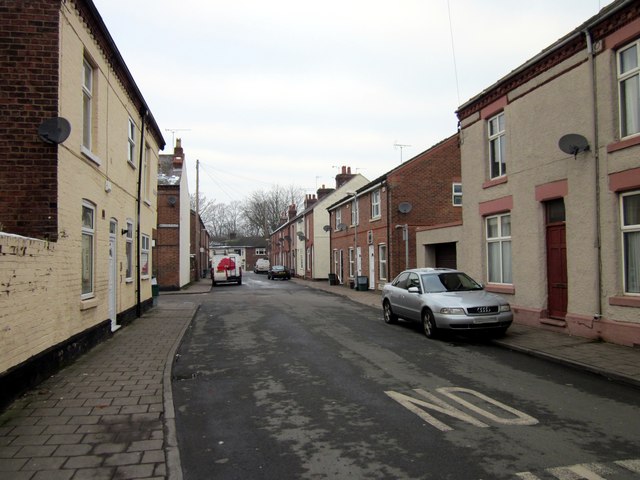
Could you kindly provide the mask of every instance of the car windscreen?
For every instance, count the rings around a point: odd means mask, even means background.
[[[425,291],[430,293],[434,293],[452,291],[459,291],[482,290],[482,286],[465,274],[460,272],[447,272],[449,273],[431,274],[426,274],[422,275],[422,281]]]
[[[273,266],[272,269],[272,271],[284,271],[284,267],[282,266]]]

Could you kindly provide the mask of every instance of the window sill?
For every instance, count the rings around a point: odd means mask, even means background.
[[[126,284],[132,284],[133,282],[133,278],[129,277],[130,278],[126,278],[125,281]]]
[[[628,137],[622,140],[617,141],[607,145],[607,153],[610,153],[625,149],[634,146],[640,145],[640,135],[636,135],[632,137]]]
[[[609,304],[613,306],[633,307],[640,308],[640,296],[615,296],[613,297],[609,297]]]
[[[505,284],[485,284],[485,290],[489,292],[503,294],[508,294],[512,295],[515,294],[515,288],[513,285]]]
[[[152,206],[151,202],[147,199],[142,200],[147,207],[151,207]]]
[[[374,217],[370,219],[369,218],[369,222],[376,222],[381,220],[382,218],[381,216],[377,216],[375,217]]]
[[[136,169],[136,165],[132,162],[128,160],[127,159],[127,164],[133,169],[135,170]]]
[[[482,185],[482,188],[485,189],[493,187],[498,185],[507,183],[508,182],[508,178],[505,174],[505,176],[498,177],[484,182]]]
[[[80,305],[80,311],[82,311],[90,309],[95,308],[98,306],[98,302],[97,298],[93,297],[94,298],[90,298],[81,300]]]
[[[101,161],[99,157],[97,156],[87,148],[85,146],[81,146],[81,151],[82,155],[86,157],[89,160],[99,166],[101,165]]]
[[[148,275],[143,275],[139,278],[141,278],[141,280],[149,280],[150,278],[150,276]]]

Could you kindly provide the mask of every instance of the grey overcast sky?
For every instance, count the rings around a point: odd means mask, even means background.
[[[220,203],[242,200],[253,191],[294,184],[313,194],[323,184],[332,186],[339,167],[346,166],[372,180],[426,149],[457,132],[456,108],[594,15],[612,0],[294,0],[93,0],[164,135],[167,145],[162,153],[172,153],[174,139],[181,138],[187,161],[190,193],[195,192],[195,163],[200,160],[200,190],[206,197]]]

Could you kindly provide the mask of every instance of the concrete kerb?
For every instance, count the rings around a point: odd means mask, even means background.
[[[163,373],[163,396],[164,416],[165,438],[166,471],[168,480],[183,480],[180,454],[178,446],[174,404],[172,392],[172,370],[175,357],[178,349],[186,331],[190,326],[200,307],[199,303],[192,312],[190,320],[186,322],[176,339],[168,354]]]

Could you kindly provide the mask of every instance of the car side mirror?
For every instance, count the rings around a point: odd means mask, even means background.
[[[415,286],[411,286],[413,287],[409,287],[408,290],[409,293],[414,293],[419,294],[420,292],[419,288]]]

